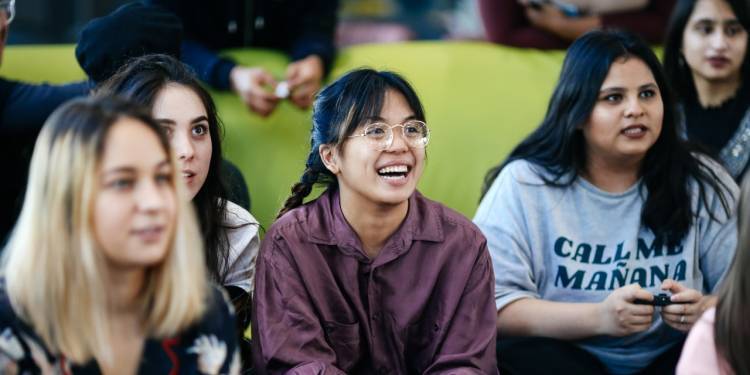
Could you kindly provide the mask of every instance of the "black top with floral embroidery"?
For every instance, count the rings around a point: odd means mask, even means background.
[[[188,330],[174,337],[163,339],[148,338],[144,344],[138,374],[239,374],[240,365],[233,309],[224,294],[215,287],[211,287],[211,303],[203,318]],[[0,281],[0,374],[100,374],[101,371],[94,360],[82,365],[70,363],[63,355],[51,353],[29,325],[20,319],[12,308],[4,286],[4,281]]]

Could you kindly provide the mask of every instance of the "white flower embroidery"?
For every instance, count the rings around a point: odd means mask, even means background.
[[[212,375],[219,374],[219,372],[226,359],[227,353],[227,348],[225,343],[221,341],[214,335],[206,336],[207,335],[202,335],[194,341],[194,345],[187,350],[188,353],[193,353],[198,355],[198,368],[202,373]]]
[[[24,352],[22,347],[17,337],[15,336],[10,328],[5,328],[0,335],[0,350],[11,359],[15,361],[22,359]]]

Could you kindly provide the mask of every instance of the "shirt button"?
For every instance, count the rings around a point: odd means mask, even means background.
[[[374,321],[378,321],[380,320],[380,316],[381,316],[379,312],[377,312],[372,315],[372,320]]]

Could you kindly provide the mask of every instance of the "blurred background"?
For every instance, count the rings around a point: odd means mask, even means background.
[[[406,40],[464,39],[483,39],[484,35],[476,0],[340,0],[339,23],[336,40],[338,46],[342,47],[355,44],[392,42]],[[105,15],[130,0],[24,0],[16,2],[17,16],[13,22],[13,31],[10,35],[8,44],[44,44],[75,43],[79,32],[86,23],[93,18]]]

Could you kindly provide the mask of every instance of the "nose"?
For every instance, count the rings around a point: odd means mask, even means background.
[[[643,116],[645,112],[642,104],[639,97],[636,96],[628,101],[625,110],[625,116],[629,118],[637,118]]]
[[[195,149],[193,143],[188,135],[183,132],[175,132],[175,133],[171,141],[174,151],[177,157],[181,161],[187,161],[192,160],[195,154]]]
[[[723,50],[728,48],[728,41],[727,37],[723,31],[724,30],[717,30],[712,34],[710,39],[711,47],[717,50]]]
[[[408,150],[409,146],[403,132],[403,126],[399,126],[391,128],[392,135],[391,133],[392,140],[390,145],[387,149],[387,151],[394,152],[402,152]]]
[[[168,199],[164,193],[164,189],[159,186],[156,181],[150,179],[147,181],[143,181],[139,186],[136,197],[139,210],[143,212],[149,212],[151,213],[160,211],[165,205],[165,199]]]

